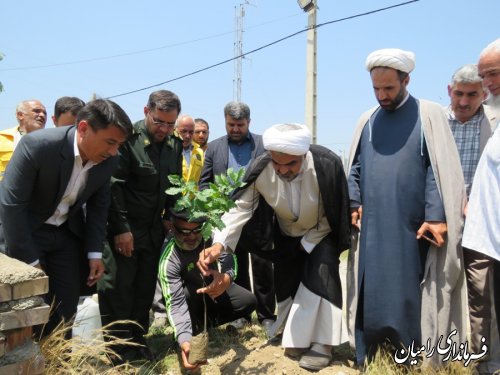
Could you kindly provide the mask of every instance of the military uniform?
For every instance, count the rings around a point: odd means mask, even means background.
[[[128,319],[139,323],[141,327],[130,324],[116,327],[124,332],[113,332],[114,335],[132,339],[136,342],[143,343],[143,334],[147,333],[149,326],[149,311],[153,298],[158,272],[158,264],[165,235],[162,219],[163,209],[173,206],[174,200],[164,192],[169,186],[168,174],[182,175],[182,141],[174,136],[170,136],[160,143],[154,143],[147,130],[144,120],[134,123],[134,132],[130,139],[120,148],[119,165],[111,180],[112,199],[108,222],[108,241],[102,254],[106,269],[105,276],[98,283],[99,300],[103,325],[119,320]],[[114,250],[114,236],[131,231],[134,239],[134,250],[131,257],[125,257]]]

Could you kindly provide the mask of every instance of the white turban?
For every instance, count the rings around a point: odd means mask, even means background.
[[[365,62],[366,68],[369,71],[376,67],[386,67],[395,69],[406,73],[410,73],[414,69],[415,65],[415,54],[412,52],[399,49],[390,48],[392,49],[381,49],[373,52],[369,54]]]
[[[263,144],[265,149],[271,151],[275,151],[292,155],[305,155],[309,149],[311,138],[311,134],[308,128],[304,125],[292,123],[287,123],[285,124],[276,124],[266,130],[263,135]]]

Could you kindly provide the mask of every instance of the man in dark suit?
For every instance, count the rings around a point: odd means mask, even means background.
[[[23,136],[15,151],[0,185],[0,220],[8,255],[34,266],[42,268],[49,277],[49,291],[45,298],[54,309],[42,335],[48,334],[63,320],[68,322],[75,316],[79,296],[81,252],[86,252],[90,269],[87,280],[88,287],[94,285],[104,272],[101,256],[110,197],[109,179],[116,166],[118,149],[127,139],[132,131],[131,121],[121,107],[109,100],[99,99],[90,102],[80,111],[76,120],[76,126],[46,129]],[[85,214],[82,207],[86,203]]]
[[[247,104],[240,102],[229,102],[224,109],[225,122],[227,135],[221,137],[209,143],[205,156],[205,161],[199,183],[200,189],[206,188],[210,182],[214,182],[214,175],[225,174],[228,168],[235,170],[248,167],[255,158],[264,152],[262,136],[249,132],[250,116],[250,110]],[[257,316],[259,321],[267,330],[275,319],[275,294],[272,265],[268,260],[263,259],[255,254],[251,254],[254,292],[257,299]],[[251,291],[251,286],[249,272],[248,255],[251,250],[244,242],[240,241],[235,251],[238,263],[238,274],[235,283]]]

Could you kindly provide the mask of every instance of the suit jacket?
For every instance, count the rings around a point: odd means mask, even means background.
[[[199,182],[200,190],[207,188],[210,182],[214,182],[214,175],[224,174],[227,172],[228,166],[229,144],[227,134],[209,143],[206,151],[204,164]],[[250,132],[249,134],[251,143],[251,161],[261,154],[265,152],[263,145],[262,136]]]
[[[0,185],[0,229],[3,233],[9,255],[27,263],[32,263],[40,257],[32,234],[43,225],[46,220],[52,216],[64,193],[71,175],[74,163],[74,140],[76,127],[70,127],[52,128],[33,132],[22,137],[7,168],[4,178]],[[67,222],[68,228],[81,239],[83,251],[88,252],[101,252],[105,235],[105,229],[110,199],[110,177],[117,164],[117,157],[110,158],[92,167],[89,171],[86,185],[75,203],[69,210]],[[86,217],[81,206],[86,202]]]

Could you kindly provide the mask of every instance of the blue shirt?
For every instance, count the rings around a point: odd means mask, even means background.
[[[228,168],[232,168],[234,171],[238,171],[242,168],[247,168],[251,159],[251,147],[252,143],[249,133],[245,138],[242,143],[238,144],[229,140]]]

